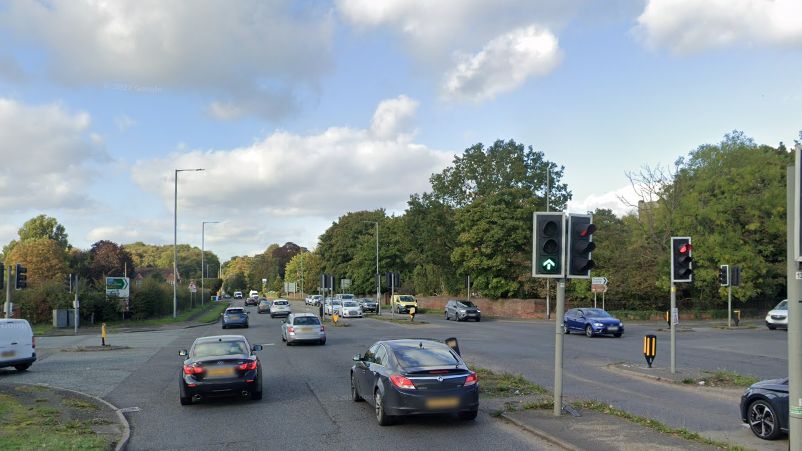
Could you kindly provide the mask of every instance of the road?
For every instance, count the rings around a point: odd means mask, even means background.
[[[265,370],[264,400],[256,402],[233,400],[211,402],[182,407],[178,402],[179,349],[188,348],[196,337],[223,333],[219,325],[185,329],[125,334],[110,337],[112,344],[125,344],[131,348],[108,352],[80,353],[56,352],[61,348],[94,343],[95,337],[45,337],[38,340],[39,361],[27,374],[0,370],[0,381],[48,383],[99,395],[120,407],[136,407],[141,410],[127,414],[133,431],[130,449],[253,449],[271,447],[293,449],[356,449],[475,449],[503,446],[508,449],[549,449],[549,445],[482,412],[474,423],[439,417],[408,420],[397,426],[379,428],[367,404],[349,401],[348,371],[353,354],[362,353],[376,340],[408,337],[459,338],[464,357],[474,364],[497,370],[517,372],[550,389],[553,381],[554,325],[546,321],[515,321],[484,319],[481,323],[446,322],[437,314],[417,316],[429,324],[409,325],[366,319],[348,319],[349,327],[328,327],[327,346],[284,346],[280,339],[280,320],[257,314],[251,306],[251,328],[232,331],[246,336],[253,343],[267,344],[260,354]],[[658,335],[658,356],[654,366],[667,366],[668,332],[654,332],[658,324],[626,324],[627,331],[621,339],[565,335],[565,370],[564,393],[568,399],[598,399],[632,413],[757,449],[787,449],[787,440],[772,443],[756,440],[738,419],[738,390],[720,393],[696,387],[673,386],[625,376],[607,369],[608,363],[641,362],[642,336],[650,332]],[[727,331],[694,326],[694,331],[678,333],[678,368],[726,369],[763,378],[786,375],[786,332],[761,329]],[[292,303],[295,311],[303,309],[302,303]]]

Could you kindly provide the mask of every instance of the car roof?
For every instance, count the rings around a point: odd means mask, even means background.
[[[195,340],[194,344],[213,342],[226,341],[247,341],[243,335],[219,335],[215,336],[200,337]]]
[[[297,313],[293,314],[293,317],[318,317],[315,314],[306,312],[300,312],[302,313]]]
[[[391,348],[417,346],[421,344],[428,345],[428,346],[437,345],[445,347],[450,349],[447,345],[439,341],[432,339],[420,338],[422,339],[405,339],[385,340],[378,342],[388,346]]]

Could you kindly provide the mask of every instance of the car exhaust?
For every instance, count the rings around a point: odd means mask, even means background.
[[[196,402],[201,400],[201,396],[198,394],[196,394],[192,396],[192,400]]]
[[[245,390],[242,390],[241,394],[243,398],[246,398],[250,396],[250,395],[249,391]]]

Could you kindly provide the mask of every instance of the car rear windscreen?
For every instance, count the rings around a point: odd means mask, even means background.
[[[218,342],[200,343],[196,345],[193,351],[193,356],[196,358],[202,358],[212,356],[235,355],[248,354],[248,348],[245,342],[241,341],[229,341],[225,342]]]
[[[286,301],[276,301],[275,300],[274,305],[288,305],[288,302]]]
[[[244,313],[244,310],[240,308],[236,309],[230,309],[226,310],[226,313],[231,314],[240,314]]]
[[[294,325],[319,325],[320,323],[317,317],[305,316],[301,317],[296,317],[293,322]]]
[[[405,368],[451,366],[460,363],[448,348],[440,346],[428,346],[423,347],[417,346],[393,346],[394,353],[400,365]]]

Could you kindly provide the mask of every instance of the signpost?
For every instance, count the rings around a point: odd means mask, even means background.
[[[602,309],[606,308],[605,307],[604,294],[606,293],[608,280],[606,277],[593,277],[591,280],[591,291],[594,295],[594,308],[598,307],[597,306],[597,293],[602,293]]]
[[[130,298],[130,279],[127,277],[106,277],[106,296],[110,297],[125,298]]]

